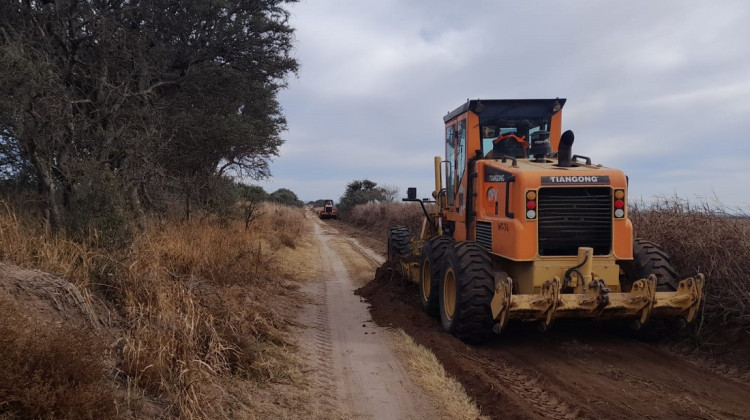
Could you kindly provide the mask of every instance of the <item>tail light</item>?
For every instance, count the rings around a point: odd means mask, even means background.
[[[623,219],[625,216],[626,210],[625,195],[625,191],[622,189],[617,189],[614,191],[613,210],[613,214],[615,219]]]
[[[536,219],[537,215],[537,195],[536,191],[530,190],[526,192],[526,204],[525,209],[526,219],[531,220]]]

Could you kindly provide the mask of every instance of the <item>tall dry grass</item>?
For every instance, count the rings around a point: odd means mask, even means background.
[[[302,380],[289,348],[293,346],[288,330],[293,321],[299,300],[296,289],[283,279],[294,274],[276,255],[284,249],[292,248],[309,235],[303,210],[270,204],[264,206],[259,217],[246,229],[243,221],[229,223],[217,221],[158,223],[139,236],[130,247],[116,252],[97,247],[95,236],[85,245],[51,233],[43,225],[23,221],[7,203],[0,215],[0,258],[30,268],[39,268],[67,278],[91,297],[106,300],[118,318],[114,323],[122,326],[121,336],[112,349],[119,385],[128,390],[128,398],[117,403],[121,412],[138,412],[141,399],[155,400],[165,407],[165,414],[188,418],[209,418],[229,416],[247,417],[254,397],[247,393],[247,386],[231,386],[232,381],[250,379],[256,383],[271,381],[291,383]],[[22,415],[54,417],[55,413],[30,411]],[[98,356],[103,360],[108,356],[103,352]]]
[[[165,391],[173,396],[179,411],[212,417],[224,413],[223,406],[232,396],[224,395],[215,378],[230,374],[259,379],[273,378],[278,380],[291,375],[284,360],[273,361],[284,354],[277,349],[293,345],[283,330],[293,312],[273,305],[285,296],[293,298],[280,274],[284,272],[284,262],[275,258],[275,251],[305,239],[304,214],[301,210],[270,204],[263,208],[264,214],[247,230],[239,223],[229,227],[192,223],[167,226],[159,232],[139,238],[132,247],[123,307],[131,324],[123,354],[122,371],[140,387],[155,393]]]
[[[366,230],[379,237],[385,238],[390,227],[400,225],[408,227],[413,236],[418,236],[421,231],[424,214],[419,203],[411,202],[383,202],[381,203],[373,203],[355,206],[346,219],[347,222]],[[427,204],[428,212],[432,208],[433,204]]]
[[[706,276],[703,311],[696,327],[698,338],[711,339],[718,335],[728,338],[750,337],[750,239],[750,219],[739,210],[728,209],[719,202],[699,201],[690,201],[677,197],[659,197],[652,204],[635,203],[630,212],[636,236],[659,243],[670,256],[673,264],[683,278],[702,271]]]
[[[47,229],[47,225],[40,220],[34,220],[22,217],[16,211],[8,202],[0,200],[0,256],[0,260],[9,260],[21,266],[36,268],[58,274],[72,282],[81,289],[89,286],[92,278],[102,277],[100,271],[109,269],[107,262],[112,260],[108,253],[97,250],[95,244],[97,239],[94,233],[87,244],[74,241],[59,235],[54,235]]]

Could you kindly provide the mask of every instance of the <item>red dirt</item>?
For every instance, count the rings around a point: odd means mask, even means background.
[[[621,419],[648,418],[748,418],[750,414],[750,387],[747,372],[739,372],[735,369],[718,369],[719,364],[689,359],[663,343],[649,343],[637,340],[610,325],[601,325],[591,322],[558,322],[550,333],[541,333],[531,324],[511,324],[503,334],[483,346],[469,346],[443,331],[441,323],[421,310],[417,293],[417,285],[403,280],[390,262],[377,270],[375,279],[356,292],[370,302],[372,319],[381,326],[400,328],[434,353],[449,373],[462,383],[467,392],[477,403],[484,414],[492,418],[530,419],[541,418],[598,418]]]

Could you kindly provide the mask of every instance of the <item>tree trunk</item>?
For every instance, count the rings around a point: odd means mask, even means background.
[[[134,210],[138,216],[137,217],[138,228],[142,231],[146,229],[146,214],[144,210],[139,196],[138,189],[139,189],[138,185],[134,185],[131,189],[131,204]]]
[[[30,142],[29,153],[30,160],[37,171],[41,182],[41,189],[42,196],[45,196],[47,200],[47,206],[46,215],[48,223],[53,230],[57,230],[63,227],[63,208],[60,202],[60,194],[58,194],[58,184],[54,178],[51,167],[43,159],[39,157],[32,142]]]
[[[185,220],[188,221],[190,220],[190,212],[191,196],[191,192],[189,187],[188,186],[185,190]]]

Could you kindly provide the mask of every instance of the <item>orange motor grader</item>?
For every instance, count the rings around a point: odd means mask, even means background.
[[[337,211],[332,200],[328,199],[330,200],[325,200],[325,204],[319,213],[319,219],[338,219]]]
[[[420,202],[425,215],[420,236],[414,239],[405,226],[390,227],[388,238],[388,259],[397,259],[404,275],[419,283],[423,309],[440,317],[444,329],[466,342],[482,342],[493,332],[500,333],[510,320],[537,321],[544,330],[559,318],[629,319],[637,329],[655,317],[680,318],[690,323],[695,317],[702,298],[704,279],[702,273],[679,281],[666,253],[656,244],[633,237],[633,228],[628,216],[628,180],[623,171],[592,163],[591,158],[572,154],[573,132],[560,133],[565,98],[505,100],[469,100],[445,116],[445,158],[435,157],[434,210],[425,207],[426,200],[416,199],[416,189],[409,187],[406,200]]]

